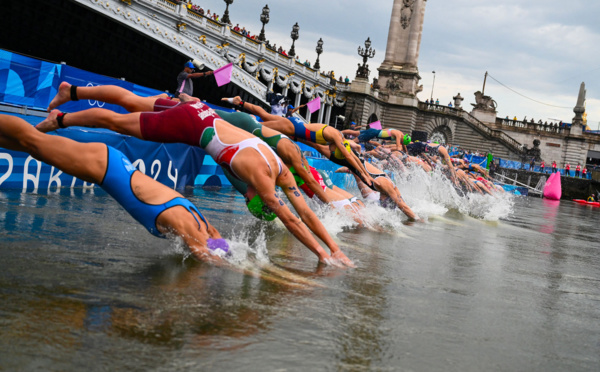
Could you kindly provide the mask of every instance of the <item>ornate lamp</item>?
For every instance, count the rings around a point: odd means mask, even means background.
[[[266,39],[264,31],[265,24],[266,24],[270,21],[269,15],[270,11],[268,5],[268,4],[263,7],[262,12],[260,16],[260,20],[262,24],[262,28],[258,38],[261,41],[265,41]]]
[[[371,43],[369,36],[365,43],[365,48],[358,46],[358,52],[359,56],[363,57],[363,65],[358,64],[357,77],[367,78],[368,80],[369,72],[368,66],[367,64],[368,58],[373,58],[375,55],[375,50],[371,48]]]
[[[297,22],[296,22],[292,29],[291,36],[293,42],[288,54],[290,57],[294,57],[295,55],[295,49],[294,44],[295,46],[295,42],[299,37],[299,26]]]
[[[321,69],[320,68],[319,58],[321,53],[323,52],[323,41],[321,37],[317,43],[316,51],[318,56],[316,61],[314,65],[314,68],[317,70]]]
[[[221,20],[223,22],[221,23],[229,24],[230,22],[228,7],[232,4],[234,0],[224,0],[227,5],[226,4],[226,9]]]

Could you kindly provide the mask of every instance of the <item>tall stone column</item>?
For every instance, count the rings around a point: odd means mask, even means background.
[[[418,72],[418,62],[425,10],[426,0],[394,0],[384,61],[378,69],[379,75],[380,97],[388,102],[409,105],[417,105],[416,94],[422,90],[422,86],[417,86],[420,79]]]

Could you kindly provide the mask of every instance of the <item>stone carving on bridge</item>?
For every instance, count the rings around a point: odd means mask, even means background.
[[[522,146],[521,161],[524,163],[530,162],[532,158],[535,158],[535,161],[538,162],[542,161],[541,155],[541,151],[539,147],[541,142],[537,139],[536,138],[533,142],[533,148],[529,149],[526,143]]]
[[[402,27],[405,29],[410,25],[412,17],[414,6],[415,0],[403,0],[403,3],[401,13],[401,19],[400,19]]]
[[[474,109],[480,109],[486,111],[496,111],[497,105],[496,101],[494,100],[489,96],[485,96],[482,92],[478,91],[474,93],[476,102],[475,104],[471,104],[476,108]]]
[[[399,75],[397,74],[392,74],[391,79],[389,79],[386,83],[386,88],[390,93],[394,95],[399,91],[402,89],[403,85]]]

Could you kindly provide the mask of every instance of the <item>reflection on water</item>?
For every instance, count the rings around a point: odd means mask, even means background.
[[[468,371],[493,370],[597,370],[600,345],[599,234],[597,224],[600,211],[564,201],[554,203],[539,199],[472,199],[467,206],[423,196],[421,190],[408,188],[406,196],[429,221],[422,224],[404,224],[403,215],[375,208],[366,212],[383,226],[383,232],[355,229],[347,221],[325,211],[319,212],[331,233],[357,265],[357,269],[337,269],[317,264],[313,255],[288,234],[280,224],[264,224],[248,217],[240,198],[229,192],[193,189],[187,194],[230,241],[236,252],[227,267],[216,267],[189,259],[179,243],[153,238],[101,190],[62,190],[57,194],[25,194],[3,191],[0,206],[0,370],[127,370],[318,370],[445,370]]]

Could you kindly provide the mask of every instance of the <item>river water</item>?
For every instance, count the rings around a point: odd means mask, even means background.
[[[317,264],[315,257],[299,244],[279,223],[261,224],[244,211],[242,200],[232,192],[190,189],[186,193],[231,243],[234,253],[225,267],[217,267],[188,258],[180,244],[151,236],[101,190],[63,189],[58,192],[22,193],[18,191],[0,191],[0,370],[18,371],[141,370],[165,371],[184,370],[300,371],[311,370],[394,371],[597,371],[600,364],[600,208],[584,207],[568,201],[554,202],[530,197],[482,197],[460,202],[428,190],[428,198],[418,199],[423,187],[404,185],[407,200],[427,223],[408,223],[397,213],[370,207],[368,214],[374,229],[356,229],[351,222],[330,212],[319,212],[328,229],[358,268],[342,269]]]

